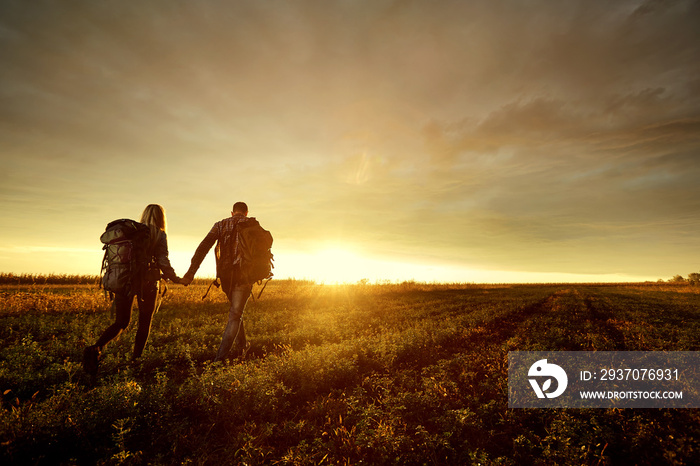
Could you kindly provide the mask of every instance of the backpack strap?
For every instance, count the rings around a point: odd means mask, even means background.
[[[104,274],[106,270],[107,266],[107,245],[106,245],[104,246],[103,247],[104,253],[102,261],[100,273],[100,277],[102,277]],[[98,290],[103,288],[104,292],[105,298],[107,298],[109,292],[105,289],[101,278],[98,280]],[[109,291],[110,298],[113,299],[113,294]]]
[[[209,286],[205,294],[201,299],[204,300],[207,296],[212,286],[216,286],[218,289],[220,286],[220,285],[217,277]]]
[[[266,286],[272,278],[271,276],[270,278],[266,279],[264,284],[258,295],[257,299],[259,300]],[[259,285],[262,282],[258,282]],[[252,294],[252,291],[251,292]]]

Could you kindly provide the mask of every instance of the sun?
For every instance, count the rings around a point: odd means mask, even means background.
[[[328,246],[309,253],[305,255],[303,263],[297,265],[300,274],[318,281],[328,283],[351,283],[364,279],[369,271],[367,260],[357,253],[348,248],[340,246]]]

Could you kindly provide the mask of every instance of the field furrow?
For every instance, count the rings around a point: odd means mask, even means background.
[[[4,464],[359,464],[629,464],[692,464],[700,462],[700,417],[695,409],[508,409],[508,351],[696,351],[700,345],[700,293],[693,287],[644,286],[546,285],[499,286],[402,284],[325,286],[308,282],[272,281],[259,301],[250,302],[243,317],[252,347],[246,362],[212,363],[227,318],[227,301],[219,291],[202,300],[206,284],[171,288],[154,320],[146,352],[137,363],[130,362],[136,323],[106,349],[96,385],[91,385],[81,366],[82,348],[93,342],[111,322],[109,301],[91,286],[16,288],[7,285],[0,294],[0,391],[0,460]]]

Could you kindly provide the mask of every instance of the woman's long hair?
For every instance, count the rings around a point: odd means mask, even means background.
[[[167,223],[165,210],[161,205],[155,204],[149,204],[144,210],[141,217],[140,222],[149,226],[151,230],[151,238],[152,246],[157,241],[159,230],[165,232],[167,228]]]

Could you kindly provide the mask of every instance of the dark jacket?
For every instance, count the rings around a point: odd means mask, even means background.
[[[163,278],[175,281],[179,280],[170,262],[169,257],[167,238],[167,234],[161,230],[157,230],[156,240],[151,243],[149,251],[153,260],[152,264],[156,266],[156,270],[146,275],[146,282],[153,282],[160,278],[160,271],[162,274]]]

